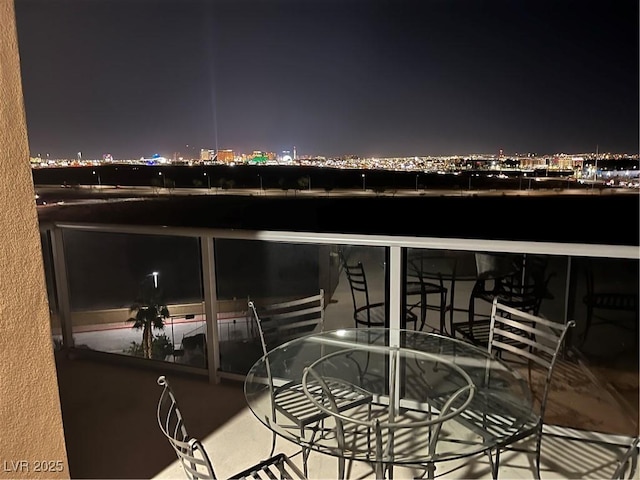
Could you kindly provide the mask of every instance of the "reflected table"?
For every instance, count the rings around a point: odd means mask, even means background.
[[[527,383],[519,373],[484,350],[464,342],[440,335],[416,331],[377,328],[330,331],[298,338],[274,349],[254,364],[245,379],[245,396],[251,411],[264,425],[282,437],[307,449],[335,456],[341,459],[366,461],[374,465],[377,477],[381,477],[395,465],[420,465],[432,478],[436,462],[452,460],[481,453],[507,442],[540,418],[534,411]],[[273,405],[274,391],[289,386],[303,392],[311,406],[317,410],[318,423],[302,430],[291,422],[290,416]],[[370,392],[370,400],[347,411],[337,411],[332,406],[332,393],[327,385],[354,385],[354,392]],[[301,407],[292,402],[291,410]]]
[[[425,281],[435,281],[448,283],[449,298],[443,313],[449,312],[450,329],[453,330],[455,312],[460,312],[468,315],[471,309],[471,303],[473,299],[473,290],[487,281],[493,281],[514,274],[517,256],[463,251],[443,251],[439,252],[414,250],[407,260]],[[464,307],[456,306],[456,283],[471,282],[475,285],[471,289],[470,298],[466,301],[470,304]],[[444,333],[444,317],[442,317],[440,327],[441,333]],[[454,332],[448,332],[453,336]]]

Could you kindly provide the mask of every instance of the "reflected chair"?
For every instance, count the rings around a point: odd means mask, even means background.
[[[322,331],[324,323],[324,292],[321,288],[320,294],[285,302],[257,306],[249,299],[248,306],[258,328],[263,354],[267,360],[266,367],[271,397],[271,407],[272,421],[276,423],[276,415],[281,415],[288,419],[300,432],[301,438],[305,438],[304,429],[311,428],[311,444],[322,427],[318,426],[327,415],[315,407],[303,390],[299,379],[276,385],[276,379],[267,355],[269,350],[291,339],[317,331]],[[369,392],[345,380],[334,379],[330,383],[339,412],[372,402],[373,397]],[[307,463],[309,452],[309,447],[302,449],[304,472],[307,473]],[[275,450],[277,436],[273,430],[271,456]],[[315,393],[323,394],[318,386]]]
[[[448,290],[445,286],[443,275],[446,274],[455,279],[455,259],[436,255],[419,255],[407,260],[407,280],[405,293],[407,297],[407,307],[410,312],[417,307],[420,312],[420,330],[422,331],[426,323],[427,310],[432,310],[439,313],[439,333],[445,333],[445,317],[447,309],[447,300]],[[429,303],[428,298],[436,297],[435,303]],[[419,296],[417,301],[411,301],[411,297]]]
[[[513,450],[532,453],[535,455],[535,477],[540,480],[540,454],[544,416],[554,368],[568,330],[576,325],[572,320],[566,324],[560,324],[501,303],[496,296],[492,304],[488,348],[491,354],[508,361],[525,361],[528,367],[530,379],[534,363],[540,369],[545,381],[540,403],[539,414],[535,415],[512,436],[509,444],[500,445],[488,454],[494,479],[498,476],[500,453],[504,450]],[[515,443],[535,435],[536,444],[534,451],[518,447]],[[491,428],[500,428],[511,427],[510,422],[498,422]]]
[[[353,316],[356,327],[386,327],[386,306],[384,302],[379,302],[371,303],[369,293],[367,279],[364,268],[361,262],[354,264],[348,264],[345,258],[342,256],[343,269],[349,282],[354,310]],[[405,315],[403,328],[405,328],[407,323],[413,323],[414,329],[417,327],[417,316],[408,308]]]
[[[585,332],[582,335],[582,342],[584,343],[593,325],[606,324],[629,330],[634,334],[635,344],[637,346],[638,338],[639,314],[639,292],[630,292],[616,291],[611,288],[605,289],[596,288],[595,281],[595,277],[593,265],[589,264],[586,271],[586,281],[587,293],[583,298],[583,302],[587,308]],[[633,314],[633,318],[629,318],[629,314]],[[629,320],[633,322],[633,325],[629,324]]]
[[[160,428],[174,450],[188,478],[193,480],[200,479],[208,480],[217,478],[211,461],[205,449],[199,440],[188,435],[182,414],[178,406],[176,398],[165,376],[160,376],[156,381],[163,389],[157,407],[157,419]],[[305,479],[304,475],[284,453],[275,455],[232,476],[231,479],[260,479],[264,478],[277,479]]]
[[[543,299],[553,298],[549,291],[548,285],[554,273],[546,275],[546,258],[529,255],[518,257],[488,254],[476,254],[476,259],[478,266],[478,279],[475,283],[469,299],[468,315],[467,322],[451,323],[451,330],[454,337],[458,334],[475,345],[488,346],[489,335],[491,320],[490,315],[478,312],[478,302],[491,305],[495,298],[503,305],[538,316]]]

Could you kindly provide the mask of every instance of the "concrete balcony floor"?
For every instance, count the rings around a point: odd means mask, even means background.
[[[185,478],[174,452],[158,428],[155,411],[161,389],[156,382],[159,372],[151,369],[137,369],[83,359],[70,359],[58,351],[57,366],[67,449],[71,478]],[[225,381],[214,386],[202,378],[174,374],[168,376],[178,399],[190,434],[203,440],[220,478],[225,478],[267,457],[271,443],[271,434],[247,409],[241,383]],[[616,458],[624,451],[622,447],[567,439],[548,433],[542,443],[543,479],[562,478],[609,478],[614,470]],[[445,478],[491,478],[487,459],[481,456],[438,465],[437,474]],[[501,478],[533,478],[532,457],[525,454],[506,453],[501,457]],[[310,478],[336,478],[337,463],[335,458],[313,453],[309,463]],[[372,471],[367,464],[357,463],[352,466],[349,478],[374,478]],[[276,450],[293,455],[300,449],[280,438]],[[414,478],[419,471],[407,468],[395,468],[395,478]],[[298,454],[294,459],[299,465],[301,460]]]
[[[271,443],[271,434],[245,409],[232,418],[221,428],[204,439],[204,445],[209,453],[217,475],[221,478],[227,478],[253,463],[268,456]],[[580,442],[548,434],[542,443],[542,479],[567,479],[571,478],[590,479],[611,478],[616,466],[616,459],[623,454],[625,449],[619,446]],[[436,464],[436,478],[477,479],[492,479],[490,468],[486,455]],[[499,479],[534,479],[534,456],[516,452],[509,452],[501,454]],[[308,464],[309,477],[313,479],[326,479],[337,478],[337,458],[312,452]],[[376,479],[372,467],[364,462],[354,462],[347,465],[347,479]],[[302,465],[300,449],[283,439],[278,439],[275,451],[287,453],[301,469]],[[159,480],[183,478],[184,474],[179,462],[175,461],[153,478]],[[402,479],[421,478],[425,469],[395,466],[393,470],[393,478]],[[521,445],[526,448],[533,448],[535,442],[529,441]]]

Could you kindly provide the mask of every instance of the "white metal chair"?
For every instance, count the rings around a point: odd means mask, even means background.
[[[488,453],[494,479],[498,476],[500,453],[504,450],[514,450],[535,453],[535,470],[536,478],[540,480],[540,454],[544,417],[553,371],[560,351],[567,333],[568,329],[575,326],[575,322],[571,321],[566,324],[560,324],[500,303],[498,298],[494,298],[491,311],[491,318],[488,347],[491,354],[498,355],[504,359],[508,357],[526,361],[529,369],[535,364],[544,369],[545,377],[545,382],[540,403],[539,414],[531,419],[516,435],[511,436],[509,444],[500,445],[492,452]],[[535,436],[536,445],[534,450],[519,448],[514,444],[522,439]],[[499,428],[500,424],[495,424],[493,428]]]
[[[174,394],[165,376],[160,376],[156,381],[163,389],[157,407],[157,419],[160,428],[174,450],[184,469],[187,478],[194,480],[198,479],[213,480],[217,478],[211,461],[201,442],[189,436],[186,429],[182,414],[179,408]],[[279,453],[232,476],[231,479],[261,479],[265,478],[276,479],[306,479],[298,467],[284,454]]]
[[[276,386],[268,359],[268,350],[288,340],[313,332],[323,330],[324,320],[324,291],[321,289],[319,294],[286,302],[257,306],[250,300],[247,305],[257,324],[264,356],[267,360],[266,367],[271,397],[272,420],[276,423],[276,415],[282,415],[292,422],[299,430],[302,438],[306,428],[312,428],[311,443],[315,439],[315,435],[322,429],[317,425],[328,415],[313,404],[305,393],[299,379]],[[342,411],[372,402],[372,395],[365,390],[344,380],[334,379],[329,386],[337,403],[338,410]],[[302,448],[304,473],[307,473],[308,448]],[[273,431],[271,454],[275,451],[277,435]],[[322,389],[318,385],[314,391],[319,395],[323,395]]]

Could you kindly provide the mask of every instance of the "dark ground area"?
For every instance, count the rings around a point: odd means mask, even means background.
[[[316,190],[329,192],[338,189],[366,189],[380,193],[406,189],[417,190],[463,190],[566,188],[591,188],[586,184],[581,184],[571,177],[566,177],[569,172],[549,170],[538,170],[534,172],[474,170],[447,173],[385,170],[379,169],[344,169],[308,166],[260,165],[143,165],[114,164],[110,165],[38,168],[33,170],[34,183],[40,185],[105,185],[161,187],[166,188],[247,188],[284,191],[304,190],[310,187]],[[544,182],[535,181],[535,177],[544,178]]]
[[[639,230],[640,206],[638,194],[610,195],[574,195],[516,196],[393,196],[279,196],[219,195],[157,196],[138,201],[53,205],[38,209],[40,222],[72,222],[261,230],[420,236],[455,238],[501,239],[508,240],[626,245],[639,245]]]
[[[402,171],[344,169],[292,166],[225,165],[163,166],[115,164],[90,167],[46,168],[32,169],[36,187],[50,187],[37,204],[47,201],[47,207],[39,209],[40,222],[57,221],[260,230],[419,236],[632,245],[639,245],[640,196],[637,189],[607,188],[583,184],[570,177],[554,177],[555,171],[536,171],[537,178],[530,172],[478,170],[444,174]],[[145,201],[109,202],[94,200],[116,198],[145,198]],[[91,204],[67,204],[77,199],[91,199]],[[65,205],[50,205],[65,200]]]

